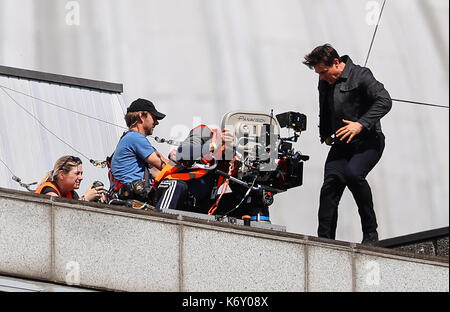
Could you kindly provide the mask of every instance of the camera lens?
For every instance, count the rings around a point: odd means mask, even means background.
[[[92,187],[95,188],[102,186],[104,186],[104,185],[102,182],[98,181],[94,181]]]

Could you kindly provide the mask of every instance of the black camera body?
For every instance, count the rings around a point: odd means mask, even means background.
[[[306,115],[297,112],[293,112],[292,111],[288,112],[276,115],[276,117],[279,123],[282,128],[287,127],[285,128],[290,128],[297,132],[306,131],[307,123],[307,119]]]
[[[104,185],[101,181],[94,181],[91,187],[92,188],[96,188],[101,186],[105,186]]]

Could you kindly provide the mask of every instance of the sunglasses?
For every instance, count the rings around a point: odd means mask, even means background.
[[[61,168],[65,168],[63,167],[70,161],[77,163],[77,164],[81,164],[82,162],[80,158],[78,157],[73,156],[69,156],[66,160],[61,166]]]

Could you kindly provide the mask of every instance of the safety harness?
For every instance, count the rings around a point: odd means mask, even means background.
[[[117,192],[125,185],[122,183],[113,176],[111,169],[111,164],[114,153],[112,155],[106,158],[107,165],[108,169],[108,177],[110,181],[111,189],[109,190],[114,190],[112,191]]]
[[[118,194],[121,189],[124,188],[125,184],[116,179],[112,173],[111,167],[112,159],[114,155],[114,151],[110,156],[106,158],[106,162],[108,169],[108,177],[110,181],[110,188],[107,194],[106,193],[107,200],[109,200],[113,199],[113,195]],[[149,183],[150,179],[150,175],[147,163],[146,166],[144,170],[144,182]],[[119,140],[119,142],[121,141],[124,136],[130,132],[131,131],[127,131],[122,134],[122,135]]]

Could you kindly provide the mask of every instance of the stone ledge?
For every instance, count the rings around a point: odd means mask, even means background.
[[[211,230],[230,232],[237,234],[254,236],[284,241],[293,242],[316,246],[324,246],[334,249],[340,249],[363,254],[377,254],[381,256],[426,263],[433,263],[448,267],[449,263],[449,258],[444,256],[439,256],[415,253],[397,249],[390,249],[359,244],[310,236],[299,234],[233,224],[232,223],[199,219],[185,216],[162,213],[164,212],[136,210],[121,206],[108,205],[99,203],[78,201],[64,198],[58,198],[22,191],[0,188],[0,197],[15,199],[23,201],[29,201],[74,209],[78,209],[101,213],[117,215],[133,218],[145,219],[167,223],[204,228]]]
[[[308,236],[217,221],[151,211],[143,211],[94,203],[56,198],[9,190],[0,190],[0,274],[100,290],[125,291],[179,292],[216,291],[278,291],[282,292],[323,291],[448,291],[448,259],[408,253],[381,248]]]

